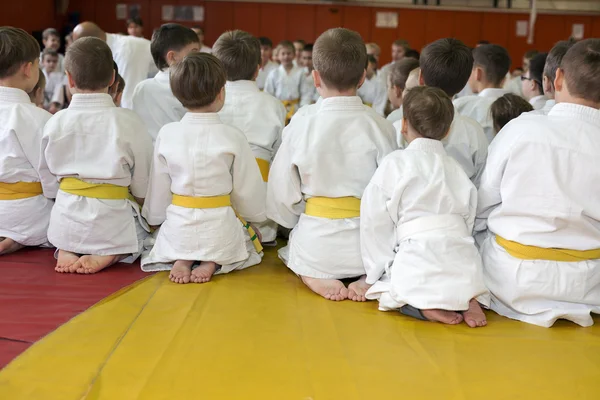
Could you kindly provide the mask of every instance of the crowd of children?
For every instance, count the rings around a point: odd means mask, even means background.
[[[169,270],[173,283],[204,283],[211,277],[260,264],[264,246],[275,245],[279,230],[290,229],[288,245],[279,249],[279,257],[311,290],[329,300],[378,301],[380,311],[395,310],[418,319],[479,327],[487,325],[482,306],[510,318],[548,327],[561,317],[586,327],[593,323],[590,313],[600,313],[600,222],[597,160],[600,155],[600,39],[558,42],[549,53],[529,54],[521,77],[510,76],[511,58],[502,46],[482,42],[473,50],[457,39],[440,39],[425,46],[420,54],[402,40],[392,43],[392,63],[378,69],[381,48],[348,29],[328,29],[313,43],[283,41],[274,50],[272,40],[237,30],[223,33],[210,49],[204,43],[203,30],[170,23],[155,29],[151,41],[144,39],[141,19],[128,22],[129,36],[111,35],[89,21],[75,27],[65,58],[58,53],[60,38],[54,29],[44,31],[42,54],[36,40],[22,29],[0,26],[0,252],[2,256],[28,246],[56,247],[56,272],[90,274],[120,262],[132,262],[140,257],[143,271]],[[517,79],[521,82],[518,95],[508,87]]]

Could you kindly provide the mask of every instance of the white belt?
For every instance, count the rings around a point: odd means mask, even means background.
[[[401,224],[397,227],[397,241],[398,243],[406,239],[412,238],[417,235],[425,235],[430,232],[434,232],[437,234],[442,234],[446,236],[461,237],[471,236],[466,223],[460,215],[447,214],[445,215],[436,215],[418,218],[409,222]]]

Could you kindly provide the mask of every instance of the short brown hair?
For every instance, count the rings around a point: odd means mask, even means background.
[[[400,61],[395,63],[391,65],[390,72],[390,79],[391,85],[399,88],[403,90],[405,89],[405,85],[409,75],[412,70],[419,68],[419,61],[415,59],[411,58],[405,58]]]
[[[183,61],[175,65],[171,73],[170,83],[173,94],[182,104],[186,109],[193,109],[205,107],[213,103],[223,88],[226,82],[226,73],[220,60],[211,54],[205,53],[192,53],[185,57]]]
[[[48,28],[44,30],[42,34],[42,38],[44,41],[48,39],[52,36],[54,36],[60,39],[60,36],[58,32],[55,28]]]
[[[564,56],[567,52],[572,46],[576,42],[572,40],[567,41],[561,41],[557,42],[548,54],[545,64],[543,72],[543,76],[545,76],[549,79],[551,87],[554,91],[554,81],[556,77],[556,72],[560,65]]]
[[[42,57],[41,58],[43,62],[44,60],[47,56],[54,57],[58,58],[59,56],[57,51],[49,48],[45,48],[42,53]]]
[[[421,72],[425,85],[430,86],[437,87],[443,90],[448,96],[452,97],[463,89],[466,85],[472,72],[473,62],[473,58],[471,49],[458,39],[450,38],[436,40],[424,48],[421,54],[420,63]]]
[[[0,79],[6,78],[15,75],[22,65],[39,59],[40,49],[38,42],[24,30],[18,28],[8,27],[0,27]]]
[[[280,42],[277,47],[282,48],[287,48],[291,50],[293,52],[295,52],[295,48],[292,42],[287,40],[284,40]]]
[[[212,52],[222,63],[226,72],[227,80],[231,81],[246,80],[252,80],[261,62],[261,55],[260,42],[257,38],[246,32],[239,30],[224,32],[213,45]]]
[[[527,101],[521,97],[512,93],[508,93],[499,98],[492,103],[490,110],[495,131],[499,132],[507,123],[521,115],[523,113],[533,111],[532,105]]]
[[[488,82],[496,86],[500,85],[505,78],[511,66],[511,59],[506,49],[501,46],[493,44],[483,44],[473,49],[474,66],[478,66],[482,68],[485,77]]]
[[[85,37],[77,40],[69,47],[64,61],[65,69],[71,76],[75,83],[75,87],[79,89],[94,91],[109,87],[115,73],[114,64],[112,53],[110,48],[103,40],[93,37]]]
[[[366,46],[360,35],[356,32],[342,28],[330,29],[319,36],[314,45],[313,54],[313,60],[314,68],[319,74],[326,86],[339,90],[355,89],[358,85],[364,73],[367,62]]]
[[[410,48],[409,42],[406,40],[402,39],[398,39],[393,42],[393,46],[401,47],[405,49],[405,50],[409,50]]]
[[[421,137],[437,140],[442,140],[449,132],[454,116],[454,107],[450,98],[443,90],[433,87],[422,86],[411,89],[405,96],[403,102],[404,117],[410,125]]]
[[[567,52],[563,58],[560,67],[564,72],[564,78],[568,87],[569,94],[596,103],[600,103],[600,39],[587,39],[574,44]]]

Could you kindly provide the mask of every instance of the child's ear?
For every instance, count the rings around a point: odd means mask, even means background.
[[[480,67],[476,67],[475,70],[475,77],[478,82],[482,81],[483,77],[483,71]]]
[[[316,88],[320,88],[321,86],[321,79],[319,74],[318,71],[313,69],[312,74],[314,85]]]
[[[420,68],[418,78],[418,82],[419,86],[425,86],[424,78],[422,74],[422,70]]]
[[[75,83],[73,78],[69,72],[70,71],[65,71],[68,80],[68,84],[69,88],[73,88],[75,87]]]
[[[562,92],[564,89],[564,71],[560,68],[558,68],[556,72],[556,76],[554,82],[555,93],[556,92]]]
[[[175,52],[171,50],[166,55],[165,59],[167,63],[169,66],[173,64],[177,61],[176,59]]]
[[[30,78],[32,75],[34,64],[33,62],[26,62],[28,63],[24,63],[21,68],[23,75],[24,75],[28,78]]]
[[[406,136],[408,133],[408,123],[407,119],[403,117],[402,122],[401,134],[406,137]]]
[[[357,87],[358,88],[359,88],[364,84],[366,77],[366,68],[363,72],[361,79]]]

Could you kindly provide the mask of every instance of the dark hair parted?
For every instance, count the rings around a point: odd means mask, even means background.
[[[450,97],[461,91],[465,86],[471,74],[473,65],[473,58],[471,49],[458,39],[450,38],[446,38],[437,40],[426,46],[421,53],[420,62],[421,72],[425,85],[441,88]]]
[[[563,58],[560,67],[564,72],[564,77],[570,94],[576,97],[597,103],[600,103],[600,39],[587,39],[574,44],[567,52]]]
[[[155,64],[159,70],[163,70],[169,67],[167,60],[167,54],[171,51],[180,51],[191,43],[199,43],[198,37],[194,31],[182,25],[174,23],[163,24],[153,32],[151,43],[151,53]]]
[[[482,68],[487,81],[496,86],[500,85],[505,78],[510,69],[511,59],[506,49],[501,46],[493,44],[484,44],[477,47],[473,50],[474,66]]]
[[[492,103],[490,110],[495,131],[499,132],[507,123],[521,115],[523,113],[533,111],[532,105],[527,101],[521,97],[512,93],[508,93],[499,98]]]
[[[443,90],[435,87],[422,86],[411,89],[404,97],[403,102],[404,117],[415,131],[422,137],[437,140],[442,140],[449,132],[454,116],[454,107],[450,98]]]
[[[192,53],[185,57],[183,61],[174,66],[171,72],[170,83],[172,91],[175,96],[182,104],[186,109],[195,109],[205,107],[213,103],[223,88],[226,82],[226,73],[220,60],[211,54],[205,53]]]
[[[356,88],[363,76],[367,62],[366,46],[360,35],[356,32],[342,28],[330,29],[319,36],[314,45],[313,50],[313,60],[314,68],[319,74],[326,86],[339,90],[345,90]]]
[[[415,69],[419,68],[419,61],[415,59],[411,58],[405,58],[391,65],[390,72],[390,79],[391,85],[399,88],[403,90],[405,89],[406,82],[411,71]]]
[[[248,80],[253,79],[261,62],[261,56],[260,43],[258,39],[249,33],[239,30],[224,32],[213,45],[212,52],[222,63],[229,81]]]
[[[112,53],[109,47],[103,40],[93,37],[85,37],[77,40],[70,46],[66,54],[64,63],[66,71],[70,74],[74,81],[76,88],[84,90],[96,91],[109,87],[113,79],[115,73]]]
[[[561,41],[557,42],[548,54],[544,68],[543,75],[549,79],[552,89],[554,89],[554,81],[556,77],[556,72],[560,65],[564,56],[567,52],[572,46],[576,42],[572,40],[567,41]]]
[[[28,63],[32,63],[39,58],[40,50],[38,42],[24,30],[18,28],[8,27],[0,27],[0,79],[9,77],[15,75],[22,65]]]

